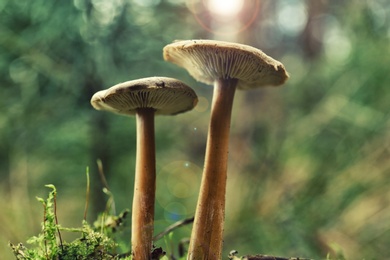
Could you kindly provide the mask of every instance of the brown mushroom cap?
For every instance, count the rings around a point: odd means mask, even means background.
[[[153,108],[156,115],[173,115],[188,111],[194,108],[198,101],[196,93],[188,86],[177,79],[165,77],[150,77],[141,79],[124,82],[116,85],[108,89],[95,93],[91,99],[91,105],[98,110],[104,110],[116,113],[128,115],[134,115],[139,108]]]
[[[164,47],[163,52],[164,59],[184,68],[197,80],[207,84],[211,84],[218,79],[238,79],[237,89],[248,89],[266,86],[270,85],[275,86],[283,84],[286,80],[288,76],[283,64],[275,60],[256,48],[246,45],[235,43],[211,40],[187,40],[175,42]]]

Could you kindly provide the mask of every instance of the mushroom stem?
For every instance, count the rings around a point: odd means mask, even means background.
[[[141,260],[150,259],[152,244],[154,220],[154,211],[156,182],[155,149],[154,116],[154,109],[150,108],[142,108],[137,110],[136,116],[137,132],[137,143],[136,158],[135,179],[132,212],[132,255],[132,259]]]
[[[222,249],[224,219],[225,207],[225,199],[227,172],[229,138],[231,115],[232,108],[237,81],[236,79],[220,79],[214,82],[214,91],[212,103],[209,129],[207,143],[204,168],[195,216],[194,225],[191,236],[188,259],[195,260],[201,259],[203,260],[208,259],[212,260],[221,259]]]

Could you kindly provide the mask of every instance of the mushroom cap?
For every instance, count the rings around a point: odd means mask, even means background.
[[[98,110],[104,110],[116,113],[128,115],[135,115],[138,109],[147,108],[151,108],[155,110],[155,114],[166,115],[175,115],[193,109],[197,103],[198,99],[196,94],[193,89],[177,79],[165,77],[149,77],[120,83],[110,88],[98,92],[93,95],[91,99],[91,105]]]
[[[207,84],[211,84],[218,79],[238,79],[237,89],[248,89],[266,86],[275,86],[283,84],[289,76],[285,69],[284,65],[278,61],[268,56],[260,50],[247,45],[213,40],[185,40],[179,41],[166,45],[163,50],[163,55],[164,59],[184,68],[197,80]]]

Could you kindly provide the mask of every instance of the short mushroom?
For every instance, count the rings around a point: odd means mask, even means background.
[[[132,210],[132,232],[131,237],[132,253],[133,259],[141,260],[150,259],[154,226],[154,210],[156,181],[154,115],[175,115],[192,109],[197,104],[197,97],[194,91],[181,81],[172,78],[162,77],[151,77],[130,81],[118,84],[108,89],[95,93],[91,99],[91,103],[94,108],[98,110],[104,110],[126,115],[136,115],[137,139],[135,177],[134,192]]]
[[[188,259],[221,259],[224,218],[228,155],[228,149],[231,114],[234,96],[236,89],[249,89],[271,85],[275,86],[283,84],[287,80],[288,76],[283,64],[273,59],[254,47],[241,44],[210,40],[186,40],[175,42],[164,47],[163,52],[164,59],[186,69],[196,80],[208,84],[214,84],[214,89],[206,151],[204,168],[191,238]]]

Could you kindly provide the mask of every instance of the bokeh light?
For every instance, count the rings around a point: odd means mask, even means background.
[[[351,51],[352,47],[348,35],[342,28],[340,24],[334,16],[328,16],[326,20],[327,24],[327,28],[324,34],[324,47],[325,53],[327,58],[336,65],[343,65],[347,61],[350,56]]]
[[[166,207],[173,202],[179,203],[185,209],[180,212],[186,212],[193,213],[194,209],[193,210],[198,194],[202,169],[192,162],[179,160],[177,161],[172,161],[161,168],[157,175],[157,184],[156,196],[158,204],[167,211],[172,211]]]
[[[237,34],[249,28],[255,21],[258,15],[260,8],[260,1],[256,0],[249,0],[245,1],[241,0],[231,0],[227,1],[219,0],[189,0],[186,2],[188,8],[193,14],[195,19],[202,28],[217,38],[219,37],[223,40],[227,40],[234,41]]]
[[[241,10],[244,4],[244,0],[207,0],[207,1],[206,5],[210,12],[216,15],[225,16],[230,16],[228,17],[236,16]]]
[[[300,0],[295,0],[293,1],[282,1],[280,4],[280,8],[277,15],[277,19],[280,29],[286,34],[291,36],[295,36],[299,34],[304,28],[307,22],[308,17],[306,7],[304,3]]]
[[[166,206],[164,209],[164,214],[165,220],[170,222],[174,221],[178,221],[184,219],[186,216],[187,218],[187,210],[185,206],[181,203],[174,201],[170,203],[166,205]]]
[[[160,0],[130,0],[134,3],[142,7],[146,7],[144,8],[156,6],[160,3]]]

